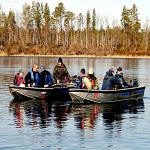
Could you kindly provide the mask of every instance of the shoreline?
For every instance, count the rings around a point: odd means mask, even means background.
[[[62,57],[66,58],[64,57],[69,58],[115,58],[117,59],[122,58],[129,59],[127,58],[132,59],[130,58],[137,59],[150,59],[150,56],[136,56],[128,55],[130,56],[124,55],[112,55],[102,56],[88,55],[20,55],[22,54],[18,55],[9,55],[9,56],[5,54],[0,54],[0,57],[44,57],[46,58],[51,57],[49,58],[56,57]]]

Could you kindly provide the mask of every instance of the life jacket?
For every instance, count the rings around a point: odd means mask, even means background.
[[[95,85],[95,81],[96,80],[92,79],[92,89],[94,89]],[[91,80],[89,76],[88,78],[90,80]]]
[[[95,86],[95,80],[92,80],[93,84],[93,90]]]
[[[36,74],[36,81],[35,86],[38,86],[39,82],[39,76],[37,71]],[[34,80],[34,76],[32,68],[30,71],[31,77],[32,82]]]
[[[124,86],[122,77],[117,74],[118,75],[116,75],[120,82],[123,88]]]
[[[96,88],[95,87],[95,81],[96,80],[92,79],[92,89]],[[94,93],[94,98],[97,98],[98,97],[98,93]],[[89,76],[88,79],[90,80]]]
[[[17,74],[16,73],[17,81],[17,85],[20,85],[21,83],[24,84],[24,79],[20,79],[19,75]],[[15,85],[14,81],[13,84],[14,85]]]
[[[85,75],[82,75],[81,78],[81,86],[83,90],[86,86],[84,81]]]

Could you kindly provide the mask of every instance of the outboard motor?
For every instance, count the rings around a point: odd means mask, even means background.
[[[139,86],[138,81],[138,79],[136,78],[134,78],[130,80],[130,83],[131,87],[138,87]]]

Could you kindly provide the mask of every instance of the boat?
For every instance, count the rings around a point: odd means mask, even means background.
[[[70,95],[72,99],[73,104],[74,103],[81,103],[79,104],[88,103],[103,103],[114,102],[128,100],[134,100],[143,99],[145,89],[144,85],[143,87],[135,87],[122,89],[114,90],[97,90],[79,89],[70,89],[69,92]]]
[[[22,87],[13,85],[9,86],[9,89],[11,94],[14,98],[15,99],[21,100],[34,99],[40,99],[44,98],[48,99],[50,98],[59,99],[63,99],[70,98],[70,95],[68,93],[70,88],[72,88],[75,86],[72,84],[56,84],[49,88],[30,87]]]

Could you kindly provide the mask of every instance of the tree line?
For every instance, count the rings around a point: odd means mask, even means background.
[[[0,8],[0,51],[6,53],[7,55],[20,54],[25,55],[29,54],[40,55],[53,55],[58,54],[81,55],[116,55],[120,54],[125,55],[149,55],[150,45],[150,32],[149,28],[148,21],[142,29],[141,25],[140,20],[138,16],[138,10],[135,4],[129,9],[124,6],[121,15],[120,26],[115,22],[115,18],[110,24],[108,18],[103,18],[97,15],[95,9],[91,10],[93,11],[88,10],[84,16],[81,12],[77,15],[73,12],[67,10],[62,2],[58,4],[52,13],[50,9],[48,3],[41,3],[33,1],[31,5],[27,4],[23,4],[22,10],[21,14],[15,13],[11,9],[8,14],[2,11],[2,8]]]

